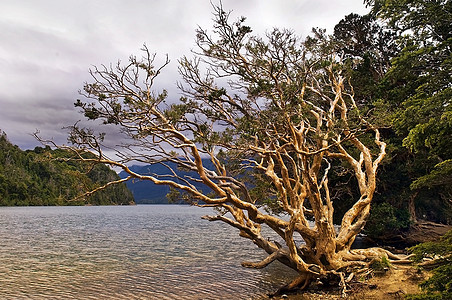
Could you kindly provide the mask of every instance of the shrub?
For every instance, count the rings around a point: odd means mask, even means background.
[[[419,262],[428,257],[435,259],[433,274],[430,278],[420,284],[420,287],[423,289],[424,293],[415,295],[409,295],[406,299],[413,300],[441,300],[452,299],[452,230],[450,230],[436,242],[426,242],[410,248],[410,252],[414,253],[414,261]]]

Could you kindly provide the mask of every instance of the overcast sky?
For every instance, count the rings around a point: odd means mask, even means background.
[[[66,143],[66,132],[60,128],[73,124],[84,117],[76,111],[73,105],[84,82],[89,80],[88,69],[93,65],[115,63],[119,59],[124,61],[132,54],[139,54],[139,50],[144,43],[161,58],[168,54],[171,62],[157,83],[158,87],[168,89],[172,98],[178,99],[175,83],[178,79],[176,60],[194,48],[195,29],[199,26],[209,29],[212,21],[210,0],[0,0],[0,129],[8,134],[9,140],[23,149],[30,149],[39,144],[31,135],[38,128],[43,137],[55,139],[59,143]],[[260,34],[275,27],[292,29],[304,38],[313,27],[326,28],[330,33],[338,21],[351,12],[364,14],[368,11],[360,0],[222,0],[225,10],[233,10],[233,20],[243,15],[247,17],[247,24],[252,27],[254,33]]]

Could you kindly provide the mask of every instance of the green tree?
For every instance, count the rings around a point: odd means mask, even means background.
[[[431,242],[423,243],[411,248],[410,251],[415,255],[414,259],[419,265],[421,267],[432,270],[433,275],[428,279],[420,284],[425,293],[414,295],[409,295],[407,298],[411,300],[442,300],[451,299],[452,295],[452,230],[450,230],[436,242]]]
[[[362,16],[353,13],[346,16],[334,27],[334,35],[331,37],[335,44],[336,51],[342,54],[350,68],[350,77],[356,97],[370,106],[374,105],[379,98],[378,85],[387,72],[391,65],[391,59],[397,55],[399,48],[396,42],[396,32],[384,26],[377,20],[375,16],[369,14]]]
[[[443,0],[439,1],[407,1],[385,0],[383,1],[364,1],[372,7],[372,13],[388,24],[399,36],[399,43],[402,49],[392,61],[392,65],[384,77],[381,88],[386,93],[382,96],[394,111],[393,127],[398,135],[403,139],[402,144],[413,153],[408,156],[406,172],[411,180],[410,208],[414,219],[416,210],[422,215],[430,215],[435,210],[440,212],[430,217],[443,222],[451,222],[451,198],[452,192],[450,183],[452,174],[449,166],[452,155],[450,144],[452,129],[451,107],[452,89],[450,82],[452,71],[452,2]],[[441,199],[440,203],[436,204],[435,198]],[[436,184],[426,185],[427,182]]]

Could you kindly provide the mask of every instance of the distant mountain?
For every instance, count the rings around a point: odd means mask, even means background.
[[[118,175],[105,165],[98,165],[93,168],[75,161],[58,161],[50,158],[70,157],[70,153],[59,149],[53,150],[49,147],[37,147],[33,150],[24,151],[9,142],[6,134],[0,130],[0,206],[25,206],[70,205],[82,205],[86,204],[103,205],[130,204],[134,202],[132,194],[124,184],[111,186],[104,190],[96,193],[85,200],[70,201],[78,196],[108,182],[119,179]]]
[[[170,191],[169,186],[163,185],[156,185],[150,181],[130,180],[125,183],[132,193],[137,204],[168,204],[168,200],[166,196]],[[162,176],[170,174],[169,169],[161,164],[155,164],[151,165],[144,165],[142,166],[136,165],[129,167],[132,171],[142,175],[156,174]],[[199,178],[196,172],[190,172],[179,170],[176,167],[175,163],[167,163],[174,170],[176,170],[176,174],[181,175],[189,175],[195,178]],[[195,184],[196,187],[206,193],[210,192],[210,189],[202,184]],[[203,162],[206,167],[210,169],[213,166],[210,160],[204,160]],[[122,178],[126,178],[128,174],[123,171],[118,175]]]

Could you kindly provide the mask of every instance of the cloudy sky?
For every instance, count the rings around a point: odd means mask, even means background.
[[[212,23],[210,0],[0,0],[0,129],[8,134],[9,140],[23,149],[33,148],[39,143],[30,135],[38,129],[43,137],[52,138],[61,143],[66,142],[66,134],[62,127],[73,124],[82,117],[73,105],[84,82],[89,80],[88,69],[93,65],[108,64],[127,59],[131,54],[138,54],[143,42],[162,59],[166,53],[172,61],[157,83],[157,87],[169,89],[171,98],[179,98],[175,86],[177,79],[177,59],[194,48],[194,33],[197,26],[209,28]],[[360,0],[222,0],[225,10],[233,10],[233,20],[243,15],[255,33],[260,34],[275,27],[292,29],[302,36],[308,35],[312,27],[326,28],[330,32],[338,21],[351,12],[364,14],[368,11]]]

